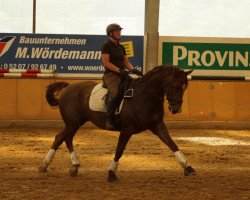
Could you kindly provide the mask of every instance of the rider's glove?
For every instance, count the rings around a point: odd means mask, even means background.
[[[138,75],[139,76],[143,76],[143,74],[138,70],[134,68],[135,69],[131,70],[132,73]]]
[[[119,70],[122,77],[126,77],[129,73],[129,71],[125,69],[121,69]]]

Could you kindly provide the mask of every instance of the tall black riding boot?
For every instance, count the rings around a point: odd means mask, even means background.
[[[117,99],[110,96],[109,99],[107,106],[107,112],[106,127],[107,130],[115,130],[115,126],[114,122],[115,118],[114,116],[116,107],[117,107]]]

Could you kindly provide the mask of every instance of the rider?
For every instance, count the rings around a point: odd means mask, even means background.
[[[107,109],[106,129],[111,130],[115,130],[114,121],[114,115],[117,104],[117,98],[119,90],[119,86],[122,78],[128,75],[129,71],[140,76],[144,75],[140,71],[135,69],[129,61],[126,55],[125,48],[119,42],[121,35],[121,30],[123,29],[119,24],[113,23],[108,25],[106,29],[106,33],[108,37],[108,41],[102,45],[101,51],[102,53],[102,61],[105,68],[105,72],[103,76],[103,81],[107,87],[110,93],[110,97],[108,102]]]

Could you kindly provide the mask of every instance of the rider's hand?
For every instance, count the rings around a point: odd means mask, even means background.
[[[129,73],[129,71],[125,69],[121,69],[119,70],[122,77],[126,77]]]
[[[139,76],[143,76],[143,74],[138,70],[134,68],[135,69],[131,70],[132,73],[138,75]]]

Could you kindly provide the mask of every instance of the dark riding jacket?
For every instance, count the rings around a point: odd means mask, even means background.
[[[117,67],[121,69],[125,69],[124,62],[124,55],[126,55],[125,47],[120,44],[116,44],[110,40],[107,41],[107,42],[102,45],[101,50],[102,54],[109,54],[109,61]],[[112,71],[110,70],[104,66],[105,68],[105,74],[106,74]]]

